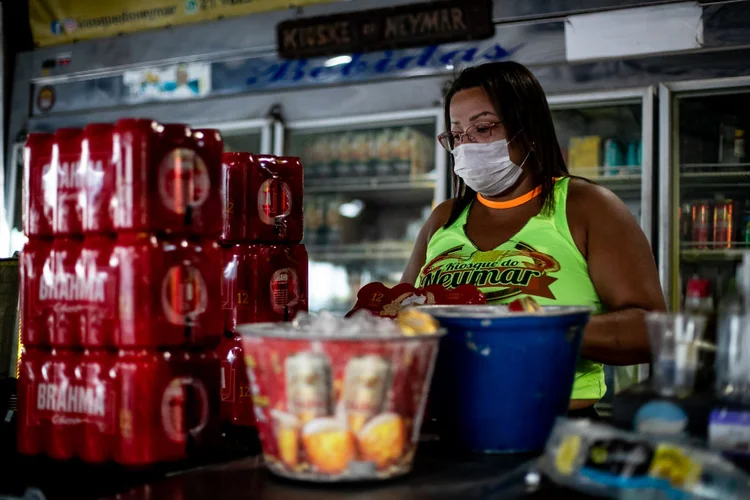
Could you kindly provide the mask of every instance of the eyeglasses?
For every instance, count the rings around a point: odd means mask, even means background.
[[[488,142],[491,138],[493,129],[503,122],[500,121],[496,122],[478,122],[467,128],[465,132],[449,131],[441,133],[437,138],[440,143],[447,151],[451,152],[457,147],[462,144],[465,138],[470,142],[474,143],[479,142]]]

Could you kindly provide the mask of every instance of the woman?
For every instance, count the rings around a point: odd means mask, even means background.
[[[568,175],[544,92],[528,68],[513,62],[499,62],[463,70],[445,97],[445,117],[450,129],[438,138],[452,156],[456,197],[438,206],[423,227],[401,281],[422,286],[438,283],[451,288],[466,283],[478,285],[491,303],[508,303],[521,296],[531,296],[543,305],[582,305],[594,307],[595,313],[586,327],[570,405],[573,414],[593,415],[593,405],[606,393],[602,364],[627,365],[650,362],[650,350],[644,318],[646,312],[666,309],[655,263],[646,237],[624,203],[604,187]]]

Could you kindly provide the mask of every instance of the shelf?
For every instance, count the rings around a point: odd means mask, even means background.
[[[697,249],[693,248],[681,249],[680,255],[683,260],[692,262],[709,261],[737,261],[742,260],[744,254],[750,252],[750,248]]]
[[[619,193],[627,192],[640,194],[642,181],[642,170],[640,166],[624,166],[620,167],[590,167],[573,169],[570,174],[588,179],[613,191]],[[611,170],[616,168],[617,172],[613,174]]]
[[[411,176],[373,177],[338,178],[324,179],[305,179],[305,192],[310,194],[331,193],[337,193],[346,192],[351,193],[377,191],[433,190],[435,187],[434,175]]]
[[[694,165],[686,165],[681,169],[680,176],[680,183],[681,189],[704,189],[727,188],[735,188],[750,187],[750,165],[748,165],[746,171],[740,171],[740,165],[734,166],[736,171],[729,171],[725,169],[714,168],[716,165],[707,164],[698,166]],[[734,167],[729,165],[720,165],[729,168]],[[698,168],[705,169],[704,171],[698,171]]]
[[[375,261],[392,260],[405,261],[410,258],[414,244],[413,242],[402,242],[395,241],[389,242],[337,245],[308,245],[307,249],[311,260],[319,261],[340,262],[363,261]]]

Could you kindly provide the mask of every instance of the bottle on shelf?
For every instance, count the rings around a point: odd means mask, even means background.
[[[732,280],[728,289],[719,304],[718,332],[718,343],[716,367],[717,379],[717,391],[720,396],[729,399],[750,402],[750,337],[748,330],[749,326],[746,320],[750,303],[750,253],[745,253],[743,260],[737,269],[736,280]]]

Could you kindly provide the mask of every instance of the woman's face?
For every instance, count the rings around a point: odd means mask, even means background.
[[[522,146],[508,137],[501,117],[495,109],[484,90],[480,87],[474,87],[457,92],[450,101],[450,130],[459,134],[468,133],[468,135],[461,135],[461,140],[454,142],[454,147],[471,142],[476,143],[484,143],[493,142],[503,139],[510,140],[509,145],[510,158],[517,166],[523,162],[526,152]]]

